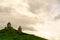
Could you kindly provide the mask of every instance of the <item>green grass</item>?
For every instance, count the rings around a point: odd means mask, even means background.
[[[21,33],[14,29],[4,29],[0,30],[0,40],[48,40],[40,37],[39,37],[32,35],[21,32]]]

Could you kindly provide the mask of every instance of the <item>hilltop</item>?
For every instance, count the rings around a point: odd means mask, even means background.
[[[17,30],[10,26],[12,25],[9,23],[8,22],[7,27],[3,28],[5,29],[0,30],[0,40],[48,40],[46,39],[41,37],[37,37],[37,36],[25,33],[22,32],[21,26],[19,26],[18,30]]]

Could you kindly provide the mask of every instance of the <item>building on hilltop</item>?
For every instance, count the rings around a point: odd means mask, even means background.
[[[22,30],[21,26],[19,26],[18,31],[20,34],[22,31]]]
[[[6,29],[13,29],[13,27],[12,27],[10,22],[7,23],[7,27],[4,28]]]
[[[14,29],[11,25],[11,23],[9,21],[7,24],[7,27],[4,28],[8,30]],[[22,29],[20,25],[17,31],[20,33],[22,33]]]

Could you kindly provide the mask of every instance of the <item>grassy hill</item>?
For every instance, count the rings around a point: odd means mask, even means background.
[[[14,29],[4,29],[0,30],[0,40],[46,40],[46,39],[39,37],[32,35],[21,32],[21,33]]]
[[[10,21],[7,25],[7,27],[3,28],[5,29],[0,30],[0,40],[48,40],[40,37],[39,37],[29,34],[23,33],[22,30],[21,26],[19,26],[18,30],[15,30],[12,26],[11,28],[11,24]]]

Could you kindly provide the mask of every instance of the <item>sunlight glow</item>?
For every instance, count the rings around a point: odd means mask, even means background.
[[[44,37],[50,39],[52,36],[53,35],[49,32],[45,32],[44,35]]]

